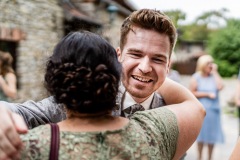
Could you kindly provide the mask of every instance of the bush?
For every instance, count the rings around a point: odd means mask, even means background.
[[[227,25],[226,27],[215,32],[211,35],[209,40],[208,47],[209,52],[214,58],[219,67],[219,73],[224,77],[230,77],[237,74],[240,66],[240,31],[239,33],[240,27],[240,20],[232,19],[230,20],[229,20]]]

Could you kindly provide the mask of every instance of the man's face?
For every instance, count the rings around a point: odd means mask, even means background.
[[[161,34],[157,32],[152,30],[148,30],[136,27],[134,27],[132,31],[128,32],[126,44],[123,47],[122,51],[119,47],[117,50],[119,60],[122,64],[123,70],[122,77],[122,81],[127,90],[133,97],[135,101],[139,103],[145,100],[156,90],[161,86],[164,81],[169,70],[169,62],[170,44],[168,36],[164,34]]]

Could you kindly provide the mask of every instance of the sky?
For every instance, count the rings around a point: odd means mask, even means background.
[[[160,0],[127,0],[135,6],[136,6],[137,9],[145,8],[149,8],[158,9],[164,11],[179,9],[184,12],[186,13],[186,19],[184,23],[188,23],[192,22],[195,18],[199,16],[203,13],[207,11],[211,11],[215,10],[218,11],[223,8],[225,8],[229,10],[226,15],[227,17],[231,17],[240,19],[240,0],[164,0],[166,1]]]

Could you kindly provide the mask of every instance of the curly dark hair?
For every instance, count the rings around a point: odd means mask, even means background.
[[[99,35],[86,31],[80,31],[78,32],[71,32],[60,41],[56,46],[53,52],[53,55],[49,57],[46,68],[45,79],[45,87],[54,97],[57,103],[61,103],[65,105],[67,109],[75,112],[84,113],[97,113],[109,111],[113,109],[115,105],[121,73],[121,65],[117,59],[117,54],[114,48],[105,40]]]

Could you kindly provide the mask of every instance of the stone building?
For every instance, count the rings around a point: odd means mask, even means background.
[[[187,41],[179,39],[177,44],[175,48],[175,50],[177,57],[177,62],[175,62],[175,68],[180,74],[187,75],[191,75],[195,72],[197,59],[202,55],[204,54],[208,54],[206,52],[206,43],[203,41]]]
[[[0,50],[7,51],[11,53],[14,59],[14,63],[13,66],[16,72],[18,87],[18,98],[12,101],[21,102],[30,99],[37,101],[47,96],[46,92],[43,86],[43,82],[44,68],[47,57],[51,54],[53,48],[60,38],[67,34],[69,32],[84,29],[103,35],[115,47],[117,47],[119,43],[120,31],[119,32],[120,26],[125,17],[129,15],[135,8],[123,0],[44,0],[0,0]]]

